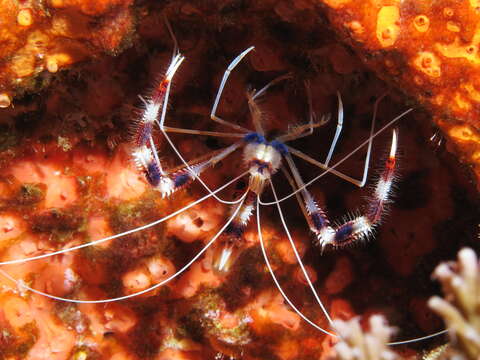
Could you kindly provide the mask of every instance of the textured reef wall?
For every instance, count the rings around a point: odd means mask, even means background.
[[[294,198],[282,204],[288,225],[315,286],[333,319],[345,320],[364,314],[362,325],[368,325],[370,314],[380,314],[398,329],[393,341],[429,334],[442,328],[442,321],[427,309],[427,301],[439,288],[429,277],[439,261],[451,259],[462,245],[479,250],[476,237],[479,205],[472,175],[443,146],[429,140],[438,130],[430,118],[454,112],[454,97],[445,94],[443,106],[430,104],[425,92],[410,92],[415,76],[444,94],[444,87],[416,68],[414,59],[393,65],[413,66],[398,74],[407,86],[370,58],[388,57],[389,50],[400,44],[400,26],[393,19],[403,14],[393,2],[357,9],[353,2],[281,1],[185,1],[91,2],[79,1],[9,2],[1,39],[11,38],[0,63],[4,106],[0,111],[0,261],[36,256],[114,235],[158,219],[205,195],[203,188],[196,183],[165,200],[149,186],[132,161],[129,132],[143,105],[142,100],[171,60],[174,45],[163,20],[168,17],[185,60],[175,76],[167,116],[167,126],[227,132],[209,119],[212,104],[227,64],[250,45],[256,47],[231,74],[218,110],[219,117],[252,128],[246,97],[247,89],[260,88],[276,77],[291,72],[292,78],[271,87],[260,102],[272,137],[307,121],[309,105],[304,81],[310,82],[313,109],[318,116],[331,112],[333,120],[293,145],[320,161],[325,159],[336,128],[337,91],[341,92],[345,111],[344,128],[331,163],[349,154],[368,137],[376,98],[389,94],[379,105],[376,130],[420,100],[429,111],[418,108],[396,123],[399,130],[400,171],[388,216],[368,243],[337,251],[320,253]],[[217,232],[231,213],[230,207],[210,199],[153,228],[49,258],[0,267],[20,284],[0,275],[0,356],[9,359],[217,359],[305,360],[327,358],[335,341],[306,324],[284,300],[273,283],[260,251],[255,220],[246,228],[244,249],[230,273],[222,276],[212,270],[211,249],[173,282],[145,294],[113,304],[76,304],[52,300],[25,290],[22,283],[55,296],[90,301],[128,295],[158,283],[183,267]],[[328,322],[306,285],[274,207],[261,207],[262,228],[268,254],[281,284],[296,305],[319,325],[328,328]],[[363,206],[371,188],[360,189],[329,174],[311,186],[312,192],[334,221]],[[229,140],[172,133],[172,139],[188,161],[230,144]],[[398,91],[378,78],[349,47],[339,42],[335,30],[353,40],[340,20],[348,14],[357,16],[366,41],[349,41],[367,63],[402,91]],[[214,189],[243,170],[242,154],[235,154],[203,175],[204,181]],[[391,139],[391,127],[375,139],[368,183],[372,183]],[[154,136],[165,168],[174,168],[181,163],[157,130]],[[363,149],[338,169],[358,179],[365,160]],[[395,349],[408,358],[442,340],[412,345]],[[464,125],[452,121],[453,115],[444,119],[451,137],[451,129],[468,129],[475,135],[472,118],[464,118]],[[320,169],[298,161],[299,170],[307,181],[320,173]],[[247,182],[245,178],[220,195],[226,199],[236,198]],[[291,190],[280,172],[274,180],[282,197]],[[381,18],[383,44],[378,42],[376,22],[369,24],[367,15]],[[32,34],[42,34],[41,51],[28,41]],[[443,63],[438,65],[442,74],[459,74]],[[46,59],[56,54],[64,54],[50,64]],[[457,91],[468,100],[463,87]],[[14,67],[19,56],[23,65]]]
[[[329,20],[340,36],[357,50],[362,60],[380,76],[404,92],[409,98],[414,98],[431,112],[435,122],[450,138],[449,149],[456,152],[463,162],[473,165],[480,176],[480,150],[477,118],[479,114],[480,90],[478,75],[479,58],[478,49],[480,42],[478,32],[480,15],[476,1],[462,2],[454,1],[426,2],[385,0],[377,1],[320,0],[326,7]],[[5,107],[11,104],[12,97],[25,91],[37,90],[48,84],[51,78],[45,71],[52,73],[77,62],[108,53],[119,52],[131,44],[137,13],[132,6],[132,1],[50,1],[46,2],[28,1],[3,1],[2,6],[2,47],[0,55],[0,106]],[[263,9],[270,8],[284,18],[294,22],[300,11],[317,11],[317,1],[294,1],[289,7],[280,3],[271,8],[269,4],[264,4]],[[342,53],[334,53],[336,66],[341,67]],[[226,7],[234,4],[226,2]]]
[[[451,147],[465,163],[472,164],[478,177],[480,173],[479,117],[480,113],[480,80],[479,76],[480,62],[480,9],[478,1],[423,1],[369,0],[365,1],[341,0],[322,0],[326,7],[329,19],[342,38],[356,49],[364,62],[380,76],[401,89],[407,96],[415,99],[432,113],[435,121],[455,146]]]
[[[2,11],[0,15],[0,107],[6,107],[10,105],[13,96],[22,94],[26,91],[37,91],[47,84],[49,77],[44,72],[54,73],[77,62],[91,58],[107,52],[112,54],[119,51],[128,44],[129,38],[134,28],[132,1],[115,0],[97,1],[56,0],[48,1],[24,1],[2,0],[0,4]]]

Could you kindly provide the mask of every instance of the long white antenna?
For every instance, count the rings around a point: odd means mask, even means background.
[[[286,294],[277,279],[272,268],[267,254],[265,248],[261,229],[259,200],[259,196],[257,196],[257,207],[256,211],[257,221],[257,230],[262,252],[268,269],[271,275],[276,286],[283,297],[286,301],[302,319],[318,330],[324,333],[333,337],[337,337],[337,335],[322,328],[316,324],[308,318],[297,308]]]
[[[413,108],[410,108],[392,120],[370,137],[359,145],[359,146],[332,166],[327,169],[316,177],[311,180],[288,195],[278,200],[278,202],[282,202],[294,196],[305,188],[309,186],[322,177],[329,173],[355,154],[359,151],[373,139],[379,135],[388,128],[401,118],[413,110]],[[264,202],[260,200],[260,204],[270,206],[278,203],[276,201],[268,202]]]
[[[235,204],[235,202],[229,201],[222,199],[216,195],[212,191],[208,186],[201,178],[200,176],[197,176],[195,172],[187,162],[176,147],[173,142],[170,138],[167,133],[163,128],[163,124],[160,124],[160,129],[166,139],[170,145],[173,150],[179,158],[185,167],[192,173],[196,180],[198,180],[201,184],[206,190],[209,193],[218,201],[224,204],[230,205]]]
[[[45,297],[56,300],[72,303],[94,304],[116,302],[142,295],[164,285],[178,276],[191,266],[216,240],[223,232],[233,220],[240,209],[248,192],[247,190],[242,196],[240,203],[228,220],[224,225],[215,235],[190,261],[174,274],[162,281],[146,289],[127,295],[115,298],[95,300],[85,300],[71,299],[52,295],[35,289],[19,281],[8,274],[4,270],[0,269],[0,273],[7,278],[15,283],[20,288],[26,289],[32,292]]]
[[[299,254],[295,244],[292,238],[289,230],[286,224],[280,204],[277,202],[277,207],[282,224],[296,258],[297,261],[300,266],[302,271],[313,294],[317,302],[321,308],[329,323],[332,324],[332,320],[330,316],[323,303],[319,297],[304,266],[303,262]],[[275,200],[278,201],[278,197],[274,186],[270,178],[270,183],[271,187]]]
[[[27,258],[11,260],[0,262],[0,266],[18,264],[24,263],[66,253],[83,248],[99,244],[104,242],[122,237],[140,231],[144,230],[159,224],[181,213],[202,202],[212,196],[212,194],[207,194],[207,195],[168,215],[160,219],[148,224],[117,234],[101,239],[89,242],[76,246],[40,255]],[[213,193],[219,192],[244,176],[248,173],[248,170],[217,189]],[[235,204],[240,202],[244,199],[240,198],[234,202]]]

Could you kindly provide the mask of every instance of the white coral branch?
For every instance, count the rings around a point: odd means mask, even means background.
[[[380,315],[374,315],[369,318],[370,329],[367,333],[363,331],[360,324],[359,318],[354,318],[348,321],[334,320],[333,326],[341,338],[335,346],[335,350],[337,354],[337,358],[341,360],[393,360],[397,358],[397,354],[389,349],[387,344],[395,329],[389,326],[385,318]]]
[[[440,281],[445,295],[445,299],[435,296],[430,299],[428,304],[432,309],[444,319],[449,330],[452,345],[467,356],[470,359],[480,359],[480,267],[476,254],[472,249],[464,248],[458,254],[458,262],[452,262],[442,263],[434,270],[433,277]]]

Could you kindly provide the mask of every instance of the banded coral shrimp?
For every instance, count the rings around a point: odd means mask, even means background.
[[[114,308],[116,307],[107,307],[104,314],[102,312],[102,316],[106,318],[110,317],[114,319],[118,318],[118,310],[121,309],[124,314],[125,318],[126,319],[130,319],[136,317],[130,313],[126,307]],[[116,334],[122,333],[122,331],[126,331],[125,328],[129,329],[129,326],[124,326],[126,327],[122,329],[118,324],[119,323],[115,324],[113,320],[111,325],[110,323],[108,326],[109,327],[108,331],[114,332]],[[262,225],[264,228],[264,232],[271,234],[267,237],[272,237],[272,233],[275,231],[270,230],[269,232],[270,225],[269,227],[269,222],[270,221],[266,220],[262,221]],[[280,312],[281,311],[285,311],[283,306],[283,302],[281,299],[282,306],[275,304],[277,307],[272,306],[272,308]],[[138,298],[135,300],[144,305],[152,302],[152,298],[150,301],[142,300],[142,298]],[[267,252],[269,249],[270,251],[275,250],[273,246],[270,243],[267,248]],[[326,255],[324,255],[321,259],[326,261],[323,262],[327,262],[329,261],[325,259],[332,254]],[[263,310],[263,311],[268,312],[269,309],[271,313],[272,312],[270,308],[266,305]],[[162,299],[161,293],[160,295],[155,297],[155,301],[160,301],[160,299]],[[305,304],[305,305],[302,309],[303,311],[307,311],[307,304]],[[260,323],[263,321],[257,319],[260,317],[256,314],[257,315],[255,319]],[[259,328],[255,329],[260,333],[266,329],[257,329]],[[262,214],[267,213],[268,213],[268,210],[263,210],[262,208]],[[282,239],[282,237],[275,235],[274,237],[278,238],[279,240]],[[326,278],[320,274],[319,273],[319,278],[324,278],[322,279]],[[255,274],[260,277],[261,272],[259,272]],[[317,264],[314,269],[318,269],[320,268]],[[281,280],[285,280],[285,275],[280,279]],[[181,194],[175,194],[176,197],[181,196]],[[273,300],[272,303],[278,302],[277,300]],[[289,293],[287,294],[291,297],[293,296]],[[172,218],[175,214],[171,214]],[[304,221],[302,218],[302,226]],[[279,271],[278,267],[275,271]],[[312,313],[311,309],[308,313]],[[290,334],[291,331],[286,332]],[[176,140],[175,143],[179,143]],[[195,155],[191,157],[195,157],[197,155]],[[280,173],[279,176],[283,176]],[[316,249],[313,246],[312,249]],[[274,91],[273,87],[271,90]],[[283,241],[284,239],[285,241],[284,236],[283,236]],[[219,299],[217,301],[220,303]],[[150,339],[150,336],[147,337]],[[217,230],[215,230],[216,234]],[[50,290],[54,290],[56,289],[52,289]],[[127,320],[126,323],[128,324]],[[311,262],[308,263],[311,264]],[[13,266],[12,269],[14,269]],[[212,298],[214,298],[213,295]],[[275,297],[272,298],[275,299]],[[260,302],[260,300],[257,301]],[[170,116],[169,119],[170,121]],[[258,211],[257,214],[258,216]],[[243,260],[238,260],[241,261]],[[296,287],[295,290],[297,289]]]
[[[164,172],[158,159],[151,153],[156,153],[154,143],[149,141],[153,149],[146,148],[145,126],[141,127],[143,143],[137,141],[136,160],[151,185],[157,188],[164,196],[168,196],[197,178],[212,195],[211,191],[200,179],[200,174],[208,167],[221,160],[240,147],[237,142],[203,162],[196,161],[186,162],[167,134],[167,132],[189,133],[199,135],[226,137],[243,137],[244,147],[243,160],[250,174],[247,190],[240,198],[229,220],[217,235],[225,231],[227,238],[212,266],[219,272],[227,271],[231,265],[232,255],[238,247],[252,213],[256,211],[257,232],[266,265],[278,289],[286,301],[302,319],[318,330],[330,336],[334,334],[320,327],[309,319],[294,305],[281,286],[270,263],[263,240],[260,216],[260,205],[276,205],[284,229],[301,270],[317,302],[330,323],[331,319],[318,295],[306,270],[285,221],[281,208],[280,203],[292,196],[296,195],[299,205],[310,228],[317,238],[320,248],[331,245],[336,248],[358,241],[370,235],[374,227],[379,222],[389,197],[394,177],[397,143],[397,132],[393,130],[392,143],[385,167],[375,188],[365,215],[348,218],[334,228],[330,224],[324,210],[320,208],[306,187],[328,172],[332,172],[339,177],[360,187],[364,186],[367,178],[372,140],[379,133],[412,110],[410,109],[398,116],[374,135],[374,122],[379,101],[376,101],[362,181],[356,180],[334,169],[365,144],[363,144],[332,167],[328,166],[343,125],[343,106],[338,92],[339,105],[336,130],[325,163],[318,162],[299,151],[283,143],[312,134],[315,127],[322,126],[328,119],[314,124],[311,106],[311,99],[309,95],[310,115],[310,122],[269,142],[265,139],[261,112],[256,103],[256,98],[274,84],[289,76],[282,76],[272,81],[260,90],[247,93],[248,103],[255,131],[251,131],[217,117],[216,112],[224,87],[231,72],[254,47],[250,47],[235,58],[224,73],[210,116],[212,120],[241,132],[232,134],[168,128],[164,126],[165,111],[162,116],[158,126],[185,167],[181,171]],[[283,168],[285,176],[293,189],[292,193],[279,200],[274,186],[270,178],[279,169],[282,159],[287,162],[291,175]],[[327,171],[305,185],[290,154],[295,155]],[[429,335],[390,343],[388,345],[398,345],[416,342],[432,338],[445,333],[446,329]],[[267,179],[270,184],[275,201],[267,203],[261,201],[261,197]],[[147,112],[150,105],[146,103]]]

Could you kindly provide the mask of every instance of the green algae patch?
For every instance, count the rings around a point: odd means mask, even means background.
[[[10,358],[15,359],[21,359],[25,357],[38,339],[38,330],[34,321],[25,325],[16,331],[6,327],[2,327],[0,330],[0,359],[6,359]]]
[[[102,356],[98,352],[91,348],[87,346],[78,346],[73,349],[73,350],[70,357],[69,356],[69,360],[98,360],[102,359]]]
[[[14,147],[18,144],[19,141],[17,132],[12,128],[10,127],[4,126],[0,126],[0,152],[2,152],[10,149]]]
[[[85,218],[77,214],[81,213],[80,209],[72,208],[67,210],[54,208],[33,216],[31,219],[31,229],[33,232],[47,235],[49,240],[55,242],[64,243],[73,239],[74,234],[81,232],[85,230],[86,222]]]
[[[72,150],[73,147],[71,141],[66,137],[58,136],[57,139],[57,145],[62,151],[67,152],[71,150]]]
[[[165,224],[161,223],[150,228],[130,234],[120,239],[116,239],[112,245],[111,250],[113,255],[119,256],[123,259],[129,262],[143,257],[161,253],[167,248],[168,244],[165,234]],[[143,199],[139,201],[130,202],[123,202],[117,205],[111,212],[110,223],[112,229],[114,233],[119,233],[151,223],[161,217],[157,206],[153,200]]]
[[[246,315],[241,310],[230,314],[238,318],[238,324],[231,326],[225,326],[221,318],[226,314],[225,303],[217,290],[206,288],[194,297],[191,310],[182,320],[181,333],[185,335],[189,334],[192,338],[204,336],[210,337],[216,340],[232,346],[245,345],[251,341],[250,331]],[[192,328],[195,333],[192,335]]]
[[[23,183],[20,187],[15,197],[15,202],[20,205],[27,206],[35,205],[44,200],[46,192],[46,185],[41,183]]]

